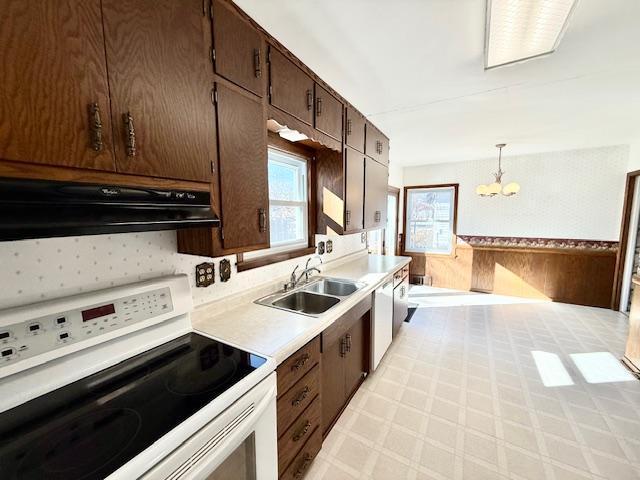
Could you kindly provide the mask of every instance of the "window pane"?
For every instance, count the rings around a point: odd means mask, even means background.
[[[406,250],[411,251],[431,253],[450,254],[452,250],[455,190],[452,186],[444,188],[409,189],[407,196],[407,228],[406,239],[407,243]]]
[[[285,154],[276,150],[270,149],[269,152],[268,182],[269,186],[269,196],[271,200],[294,201],[304,201],[306,194],[306,162]]]
[[[272,246],[284,243],[301,242],[306,241],[305,214],[306,207],[298,206],[288,206],[270,205],[270,217],[271,221],[270,228],[270,241]]]

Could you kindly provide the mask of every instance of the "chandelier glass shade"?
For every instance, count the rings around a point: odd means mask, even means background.
[[[502,177],[505,173],[501,167],[501,156],[502,148],[506,146],[506,144],[497,144],[496,146],[499,150],[498,160],[499,164],[498,172],[494,173],[495,181],[492,183],[487,185],[483,184],[477,186],[476,192],[479,196],[486,197],[493,197],[499,194],[506,196],[512,196],[517,194],[520,190],[520,185],[515,182],[511,182],[503,186],[502,183]]]

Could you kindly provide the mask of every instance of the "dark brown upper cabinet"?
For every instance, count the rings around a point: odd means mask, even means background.
[[[345,143],[363,154],[365,151],[365,126],[366,122],[364,116],[349,105],[346,109],[345,136]]]
[[[314,114],[314,80],[275,48],[270,47],[269,52],[270,84],[270,101],[271,105],[295,117],[308,125],[313,126]]]
[[[115,169],[113,150],[105,53],[100,6],[100,0],[49,0],[31,1],[0,0],[0,67],[2,74],[0,85],[0,159],[13,161],[111,171]]]
[[[216,104],[218,123],[218,154],[223,242],[224,249],[236,249],[249,247],[264,248],[269,247],[269,239],[267,134],[262,103],[253,97],[235,91],[228,87],[216,84]]]
[[[240,17],[236,11],[226,2],[219,0],[213,0],[213,56],[216,73],[228,80],[259,96],[264,95],[266,73],[265,68],[264,44],[261,34],[249,23]]]
[[[381,164],[372,159],[367,157],[365,167],[365,194],[364,217],[364,229],[382,228],[385,227],[386,223],[388,179],[388,167]]]
[[[210,29],[208,16],[203,11],[203,0],[102,0],[105,40],[109,77],[117,172],[185,180],[210,181],[215,150],[214,125],[214,108],[211,101],[213,87],[209,57]]]
[[[343,122],[343,106],[341,102],[325,89],[316,83],[315,86],[315,110],[314,114],[315,122],[315,128],[320,131],[332,137],[337,140],[342,140]]]
[[[389,140],[374,126],[370,122],[366,122],[366,146],[365,151],[366,155],[385,165],[388,165],[389,157]]]
[[[365,160],[362,154],[346,146],[344,159],[345,197],[345,214],[344,229],[346,232],[353,231],[358,231],[364,229],[363,217],[365,166]]]

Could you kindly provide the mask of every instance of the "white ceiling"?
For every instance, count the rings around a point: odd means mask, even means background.
[[[495,155],[494,143],[506,142],[505,155],[530,153],[627,143],[640,140],[640,0],[579,0],[559,48],[552,56],[486,72],[483,68],[485,0],[235,0],[237,4],[333,87],[364,113],[391,138],[391,159],[404,166],[483,158]]]

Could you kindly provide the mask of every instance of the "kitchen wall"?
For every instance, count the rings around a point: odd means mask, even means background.
[[[179,273],[188,273],[192,287],[194,303],[198,305],[244,291],[261,284],[268,283],[287,276],[297,264],[303,266],[307,256],[239,273],[235,270],[235,256],[224,257],[232,262],[232,278],[224,284],[219,279],[219,259],[215,259],[216,267],[216,283],[208,288],[195,288],[194,266],[210,259],[176,253],[176,231],[167,231],[58,238],[9,242],[0,242],[0,257],[2,261],[0,273],[0,309],[134,282],[158,276]],[[333,252],[322,256],[325,263],[366,248],[359,234],[347,236],[332,236]],[[323,235],[316,235],[316,242],[330,238]]]
[[[629,169],[630,146],[624,145],[517,156],[508,156],[508,146],[503,158],[504,182],[517,181],[522,187],[520,194],[514,197],[480,198],[475,193],[476,186],[481,183],[490,183],[497,168],[497,158],[404,168],[404,186],[449,183],[459,183],[458,233],[462,235],[562,238],[618,241],[626,173]],[[640,151],[633,151],[637,157],[640,170]]]

